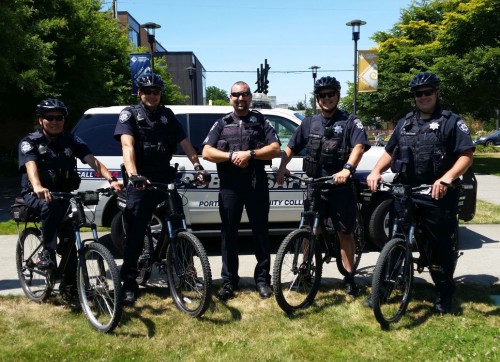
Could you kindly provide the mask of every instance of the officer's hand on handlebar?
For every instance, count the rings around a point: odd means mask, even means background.
[[[367,180],[367,182],[368,186],[372,192],[376,192],[377,190],[378,184],[382,177],[380,173],[373,171],[368,175]]]
[[[129,184],[133,185],[136,189],[143,189],[147,186],[146,185],[150,183],[149,181],[146,177],[139,175],[130,175],[129,178]]]
[[[51,202],[52,201],[52,197],[50,192],[49,189],[45,188],[42,186],[43,187],[35,188],[34,188],[33,192],[39,200],[40,199],[45,199],[47,203]]]
[[[351,175],[351,173],[350,171],[346,169],[343,169],[337,173],[333,175],[333,178],[334,184],[343,184],[347,182]]]
[[[195,171],[197,171],[197,175],[196,178],[198,181],[199,182],[204,184],[207,185],[210,183],[211,179],[211,174],[204,170],[204,169],[202,165],[198,164],[199,165],[194,166]]]
[[[272,170],[276,172],[276,181],[278,185],[283,185],[285,176],[288,175],[290,175],[290,171],[285,167],[277,169],[275,168]]]

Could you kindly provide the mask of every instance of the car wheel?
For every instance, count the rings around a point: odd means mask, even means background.
[[[381,249],[387,241],[389,236],[389,231],[390,221],[389,217],[390,211],[392,207],[392,199],[383,199],[373,210],[370,216],[369,214],[368,229],[369,237],[372,244],[377,248]]]
[[[485,146],[489,146],[494,144],[493,140],[488,140],[485,142]]]

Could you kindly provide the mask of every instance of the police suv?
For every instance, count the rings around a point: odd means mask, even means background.
[[[95,156],[108,167],[113,176],[122,179],[120,167],[123,161],[120,143],[113,139],[113,135],[119,113],[126,106],[112,106],[114,107],[94,108],[87,110],[72,131],[86,142]],[[211,183],[207,186],[192,187],[178,192],[183,196],[186,221],[192,232],[200,236],[220,233],[220,218],[218,210],[218,197],[219,181],[215,164],[204,160],[200,157],[200,161],[205,169],[212,174]],[[276,182],[274,170],[279,167],[280,158],[272,160],[272,166],[267,166],[270,192],[270,234],[284,234],[297,227],[299,222],[304,200],[304,187],[296,182],[289,182],[280,187]],[[201,156],[201,145],[215,121],[234,109],[229,106],[169,106],[181,123],[187,135],[197,152]],[[365,222],[365,228],[371,241],[384,240],[387,233],[387,216],[390,205],[388,196],[377,192],[367,205],[360,204]],[[273,126],[280,138],[283,150],[304,116],[300,113],[284,109],[258,109]],[[103,197],[95,208],[96,224],[104,226],[111,226],[113,218],[119,213],[115,196],[109,198]],[[108,186],[107,181],[97,174],[87,165],[78,162],[78,171],[82,181],[79,190],[92,190]],[[354,176],[364,181],[384,151],[383,147],[372,147],[364,155]],[[193,178],[196,174],[191,163],[179,147],[171,160],[171,165],[178,164],[183,173],[182,178]],[[302,167],[303,155],[296,155],[287,166],[292,173],[303,174]],[[244,212],[240,232],[242,234],[249,234],[248,219]],[[384,174],[385,181],[392,181],[393,173]]]

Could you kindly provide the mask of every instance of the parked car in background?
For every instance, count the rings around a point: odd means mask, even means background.
[[[122,179],[120,166],[123,161],[120,143],[112,138],[119,114],[124,106],[88,109],[73,129],[73,133],[87,142],[94,155],[98,157],[118,179]],[[218,197],[219,181],[215,164],[200,159],[202,166],[213,176],[209,186],[200,186],[187,189],[183,195],[186,219],[189,229],[198,236],[219,234],[220,230],[220,217],[218,209]],[[276,183],[274,168],[278,168],[281,160],[277,158],[272,161],[272,166],[267,166],[270,192],[270,213],[269,217],[271,234],[285,234],[297,227],[303,206],[305,188],[297,182],[290,182],[280,187]],[[201,155],[201,145],[215,121],[233,110],[231,106],[169,106],[177,116],[197,152]],[[375,193],[368,204],[364,204],[360,197],[360,204],[365,223],[365,230],[369,232],[368,240],[384,238],[388,212],[390,207],[389,196],[383,193]],[[274,127],[281,140],[283,150],[304,116],[300,113],[289,110],[276,108],[277,109],[259,109]],[[94,210],[96,225],[111,226],[113,220],[119,211],[115,197],[102,198]],[[108,186],[107,182],[86,165],[78,163],[78,171],[82,179],[80,190],[90,190]],[[355,175],[361,182],[366,181],[366,177],[384,151],[383,147],[372,147],[363,157]],[[183,178],[193,178],[196,174],[191,163],[179,147],[171,162],[172,166],[177,163],[183,172]],[[303,155],[299,154],[292,159],[288,166],[292,173],[303,174],[302,167]],[[243,214],[240,234],[251,234],[246,213]],[[392,181],[393,174],[389,172],[383,175],[386,181]]]
[[[474,139],[474,144],[487,146],[492,145],[500,145],[500,130],[497,130],[488,135],[479,137],[475,140]]]

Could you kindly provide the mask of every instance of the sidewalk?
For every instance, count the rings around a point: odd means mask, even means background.
[[[500,258],[500,225],[481,225],[477,224],[460,227],[461,250],[463,254],[458,263],[455,275],[455,280],[460,283],[474,283],[488,286],[495,284],[500,284],[500,269],[498,265]],[[22,295],[17,275],[15,263],[15,252],[17,235],[0,236],[0,295]],[[379,254],[378,252],[366,252],[362,256],[358,271],[359,282],[366,285],[370,284],[375,264]],[[254,254],[248,253],[240,256],[240,268],[241,286],[254,287],[253,275],[255,264]],[[339,283],[342,279],[334,262],[324,266],[322,283]],[[219,254],[209,258],[213,277],[214,285],[220,285],[221,258]],[[415,273],[415,278],[417,282],[431,281],[428,271],[421,274]],[[154,273],[151,279],[151,283],[156,285]],[[271,262],[273,266],[275,256],[273,253]],[[121,264],[121,259],[116,261]]]

